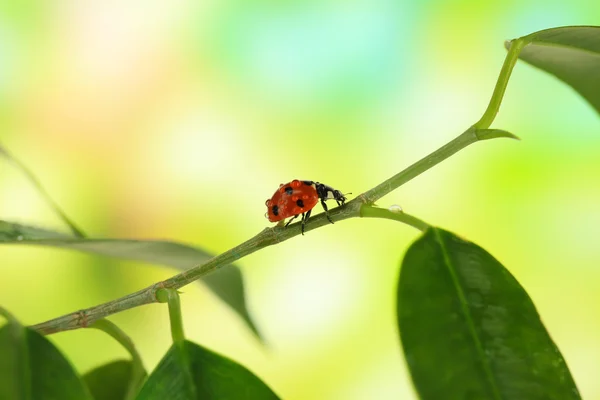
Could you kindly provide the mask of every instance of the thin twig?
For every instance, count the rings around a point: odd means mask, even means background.
[[[93,307],[81,310],[32,326],[41,333],[47,334],[86,327],[97,320],[128,309],[146,304],[157,302],[156,291],[162,288],[169,288],[178,289],[222,267],[263,248],[282,242],[300,234],[302,229],[299,222],[286,228],[279,226],[265,229],[249,240],[199,265],[158,283],[118,299]],[[473,129],[469,129],[450,143],[409,167],[405,170],[372,189],[358,196],[343,206],[332,209],[329,213],[331,219],[335,222],[350,218],[361,216],[361,208],[363,204],[370,205],[376,200],[407,181],[407,177],[414,177],[437,164],[463,148],[481,139]],[[330,224],[323,213],[310,219],[306,226],[306,232]]]
[[[278,226],[265,229],[249,240],[195,267],[146,288],[100,305],[78,311],[32,326],[41,333],[47,334],[86,327],[97,320],[122,311],[146,304],[157,302],[156,291],[162,288],[178,289],[220,268],[261,249],[287,240],[301,233],[300,222],[286,228]],[[483,140],[504,137],[515,137],[505,131],[488,129],[496,115],[500,106],[510,76],[524,42],[518,38],[508,52],[489,105],[481,119],[473,126],[439,149],[373,188],[361,194],[343,206],[329,211],[330,218],[336,222],[346,219],[361,216],[362,205],[371,206],[377,200],[471,144]],[[310,219],[306,226],[306,232],[330,224],[323,213]],[[377,213],[369,215],[377,217]]]

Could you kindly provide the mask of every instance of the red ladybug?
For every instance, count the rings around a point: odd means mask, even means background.
[[[277,222],[292,216],[285,226],[289,225],[292,221],[300,215],[302,215],[302,234],[304,234],[305,227],[305,223],[308,219],[315,205],[320,201],[325,211],[328,220],[333,223],[328,213],[328,209],[325,200],[334,199],[339,206],[344,205],[346,198],[341,192],[321,183],[312,181],[306,181],[294,180],[286,184],[282,184],[272,197],[265,202],[268,210],[266,215],[270,222]]]

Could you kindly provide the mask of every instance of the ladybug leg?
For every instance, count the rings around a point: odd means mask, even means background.
[[[322,199],[321,198],[321,203],[323,208],[324,208],[326,216],[329,221],[329,222],[333,224],[333,222],[328,213],[328,208],[324,200]]]
[[[300,215],[296,215],[292,217],[285,225],[286,228],[293,220],[299,216]]]
[[[302,235],[304,235],[305,227],[305,223],[309,218],[311,214],[312,210],[313,209],[309,210],[305,213],[302,214]]]

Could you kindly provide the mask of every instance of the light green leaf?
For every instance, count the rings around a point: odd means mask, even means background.
[[[187,245],[175,242],[155,240],[105,239],[80,238],[61,233],[35,227],[12,223],[0,220],[0,244],[45,246],[62,248],[113,257],[169,266],[182,270],[186,270],[196,265],[211,259],[212,255],[200,249]],[[214,272],[202,278],[203,282],[222,300],[240,315],[255,334],[260,337],[259,333],[248,312],[245,300],[245,292],[242,274],[238,267],[229,265]]]
[[[578,391],[562,355],[546,330],[530,298],[518,282],[501,264],[482,248],[451,233],[437,228],[430,228],[409,248],[402,263],[397,296],[398,326],[407,363],[416,389],[422,400],[457,399],[503,399],[558,400],[581,399]]]
[[[572,87],[578,92],[600,113],[600,26],[568,26],[539,31],[523,37],[527,43],[520,53],[519,58],[555,76]],[[510,42],[506,42],[506,47],[510,49]]]
[[[40,334],[21,325],[4,310],[0,308],[0,315],[6,316],[10,321],[0,329],[0,399],[21,400],[45,400],[49,399],[74,400],[92,400],[91,395],[70,364],[53,344]]]
[[[173,344],[165,356],[144,384],[137,398],[139,400],[161,400],[165,399],[192,400],[220,400],[225,399],[248,400],[257,400],[278,399],[277,395],[255,375],[244,367],[225,357],[219,355],[194,343],[186,340]]]

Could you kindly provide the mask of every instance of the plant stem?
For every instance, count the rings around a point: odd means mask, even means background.
[[[93,307],[67,314],[31,327],[44,334],[49,334],[88,326],[96,320],[128,309],[158,301],[156,296],[157,290],[165,288],[178,289],[216,270],[258,250],[287,240],[301,233],[301,222],[286,227],[276,226],[272,228],[266,228],[251,239],[201,264],[168,279],[118,299]],[[363,204],[372,205],[374,201],[398,187],[409,180],[439,163],[470,144],[483,140],[507,136],[504,131],[494,130],[485,130],[479,131],[473,128],[469,129],[446,145],[374,188],[358,196],[343,206],[335,208],[329,211],[330,218],[336,222],[346,219],[361,216],[361,208]],[[311,218],[306,225],[306,232],[329,224],[324,213]]]
[[[493,129],[479,129],[471,127],[448,143],[422,159],[416,162],[404,170],[364,193],[360,196],[367,205],[372,205],[379,199],[404,184],[468,146],[478,141],[504,137],[509,138],[515,138],[517,137],[505,131]]]
[[[397,221],[402,222],[415,228],[421,231],[427,230],[430,226],[430,225],[423,221],[417,218],[402,211],[395,212],[388,209],[370,206],[365,204],[361,207],[360,216],[364,218],[378,218],[389,219]]]
[[[50,334],[62,331],[86,327],[98,319],[129,309],[146,304],[157,302],[156,292],[161,289],[166,288],[178,289],[217,269],[229,264],[245,256],[268,246],[282,242],[301,233],[301,226],[299,222],[286,228],[279,226],[265,229],[249,240],[211,259],[206,262],[174,276],[166,280],[152,285],[138,291],[100,305],[81,310],[32,326],[42,334]],[[335,222],[354,216],[358,216],[361,203],[353,200],[344,207],[339,207],[328,212],[330,216]],[[307,232],[329,223],[324,214],[312,217],[306,227]]]
[[[522,49],[527,43],[524,37],[511,41],[511,45],[508,51],[493,93],[487,108],[480,120],[475,123],[474,127],[478,129],[486,129],[490,127],[498,112],[510,77],[514,66]]]
[[[418,161],[402,171],[361,195],[365,203],[369,205],[374,204],[379,199],[427,170],[443,161],[462,149],[478,140],[475,130],[470,128],[448,143],[432,153]]]
[[[94,328],[102,331],[108,334],[126,349],[132,357],[132,366],[131,375],[125,397],[127,400],[135,398],[135,396],[141,384],[147,375],[140,356],[133,342],[128,335],[112,322],[106,319],[99,319],[89,326],[89,328]]]
[[[130,354],[134,365],[140,365],[143,370],[143,366],[141,358],[133,342],[127,334],[123,331],[116,325],[110,321],[106,319],[98,319],[88,327],[100,330],[108,334],[126,349]]]
[[[149,303],[157,302],[157,291],[165,288],[178,289],[221,267],[268,246],[282,242],[300,234],[300,221],[288,227],[277,226],[265,229],[249,240],[201,264],[168,279],[118,299],[93,307],[72,313],[32,326],[41,333],[46,334],[89,326],[93,322],[106,316]],[[488,107],[480,120],[460,135],[442,147],[395,175],[347,203],[330,211],[329,215],[332,220],[337,222],[349,218],[361,216],[362,205],[371,206],[377,200],[471,144],[483,140],[504,137],[517,137],[505,131],[487,128],[491,125],[498,111],[511,73],[520,51],[525,44],[525,39],[517,39],[513,41],[502,68]],[[306,226],[306,232],[330,224],[323,213],[310,219]],[[406,218],[398,215],[394,218],[422,230],[427,224],[417,219]],[[370,217],[380,212],[363,208],[363,216]],[[382,213],[378,217],[387,218],[392,216]]]
[[[156,294],[157,300],[162,303],[168,303],[170,321],[172,337],[174,343],[184,342],[185,338],[183,327],[183,321],[181,309],[180,297],[175,289],[159,289]]]

